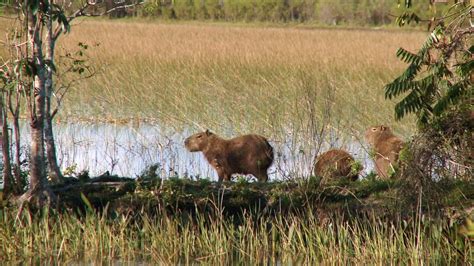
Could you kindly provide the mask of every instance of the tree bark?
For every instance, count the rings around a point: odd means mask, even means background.
[[[45,84],[45,90],[46,94],[45,101],[45,126],[44,130],[45,138],[46,150],[49,168],[49,175],[52,182],[58,183],[63,180],[63,176],[59,167],[57,160],[56,149],[53,130],[52,123],[53,116],[51,110],[51,99],[53,92],[53,72],[55,41],[53,37],[53,31],[51,18],[51,9],[49,9],[49,17],[46,21],[45,50],[45,59],[47,63],[45,66],[46,73]]]
[[[3,185],[4,183],[3,190],[4,194],[7,195],[12,192],[13,187],[14,189],[11,167],[10,157],[9,136],[8,131],[7,114],[5,102],[3,96],[1,96],[0,101],[0,116],[2,127],[2,144],[3,166]]]
[[[14,173],[16,183],[18,190],[19,193],[22,193],[25,187],[25,181],[21,176],[21,167],[20,152],[21,146],[20,137],[19,116],[18,112],[13,118],[13,123],[15,142],[15,162],[13,171]]]
[[[21,85],[17,85],[15,96],[15,105],[13,105],[12,98],[12,94],[13,93],[9,92],[8,97],[8,103],[10,111],[12,115],[13,125],[13,129],[15,141],[15,158],[13,167],[13,171],[16,185],[16,191],[14,192],[22,193],[26,185],[25,181],[21,176],[21,166],[20,153],[21,145],[20,132],[19,119],[20,103]],[[19,80],[19,77],[16,78]]]
[[[20,202],[28,201],[40,206],[46,203],[50,204],[56,197],[49,188],[47,183],[46,174],[44,152],[44,136],[45,92],[45,67],[42,48],[42,43],[40,35],[38,19],[37,15],[33,13],[29,4],[26,15],[28,28],[28,47],[34,69],[33,80],[33,89],[34,91],[33,98],[28,97],[34,104],[30,111],[31,142],[30,169],[30,187],[28,191],[19,198]],[[51,19],[51,17],[47,18],[44,19]]]

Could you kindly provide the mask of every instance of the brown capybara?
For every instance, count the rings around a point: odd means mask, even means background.
[[[377,173],[380,177],[387,178],[389,177],[389,170],[394,168],[393,167],[397,164],[400,152],[403,147],[404,143],[400,138],[394,135],[389,127],[383,125],[379,125],[370,128],[366,131],[365,136],[366,141],[370,144],[374,153],[374,161]]]
[[[189,151],[194,152],[202,151],[205,157],[212,167],[217,171],[219,178],[219,182],[223,181],[229,181],[232,174],[250,174],[254,176],[261,182],[266,182],[268,178],[267,170],[271,165],[274,159],[273,148],[264,137],[253,134],[241,136],[227,140],[222,138],[208,130],[192,135],[185,140],[185,146]]]
[[[314,175],[324,178],[347,178],[354,181],[358,179],[358,175],[361,169],[356,169],[359,171],[355,172],[353,170],[353,166],[355,166],[355,161],[353,157],[347,152],[343,150],[339,149],[332,149],[321,154],[317,156],[314,169]]]

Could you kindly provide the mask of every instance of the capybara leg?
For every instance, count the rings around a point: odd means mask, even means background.
[[[217,171],[219,177],[218,181],[219,183],[223,181],[230,181],[231,177],[231,175],[226,172],[221,168],[218,168]]]
[[[225,174],[223,170],[221,169],[217,169],[218,178],[218,182],[221,183],[224,179],[225,181]]]
[[[267,182],[268,180],[268,174],[265,172],[261,173],[260,173],[256,176],[259,182]]]
[[[224,176],[224,181],[230,181],[231,179],[231,175],[226,173]]]
[[[377,158],[375,161],[375,165],[377,173],[379,176],[379,177],[383,179],[388,178],[388,175],[387,170],[388,172],[388,167],[387,167],[389,163],[383,158]]]

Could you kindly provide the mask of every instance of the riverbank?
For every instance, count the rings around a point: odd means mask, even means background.
[[[78,261],[83,262],[180,263],[264,263],[268,262],[319,263],[341,262],[354,263],[416,263],[427,262],[452,264],[472,261],[473,250],[468,237],[462,234],[468,207],[472,206],[474,198],[474,185],[460,181],[450,181],[442,185],[444,193],[439,206],[422,199],[420,210],[405,201],[411,199],[404,181],[369,179],[352,183],[341,181],[325,182],[315,179],[264,183],[249,183],[243,177],[232,183],[218,184],[205,179],[197,180],[174,178],[164,180],[144,175],[137,179],[127,179],[104,175],[90,180],[86,176],[51,187],[59,197],[58,209],[31,213],[24,211],[18,216],[14,206],[4,207],[1,212],[0,241],[12,245],[0,245],[1,261],[15,261],[31,258],[37,261],[65,262]]]

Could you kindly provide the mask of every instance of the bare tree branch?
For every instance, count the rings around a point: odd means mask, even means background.
[[[131,4],[123,5],[112,8],[101,13],[95,14],[89,13],[91,14],[83,13],[82,16],[92,17],[103,16],[111,13],[117,10],[130,8],[133,7],[138,6],[144,4],[144,1],[140,1],[142,2],[139,2]]]
[[[100,13],[87,13],[86,10],[90,7],[94,6],[97,4],[92,4],[88,1],[86,1],[86,2],[83,6],[78,9],[71,15],[67,17],[67,19],[68,23],[72,22],[75,18],[82,17],[97,17],[106,15],[111,13],[117,10],[130,8],[144,4],[145,1],[141,1],[131,4],[117,6]],[[63,31],[62,25],[58,25],[55,30],[54,34],[53,35],[53,40],[56,41],[56,40]]]

